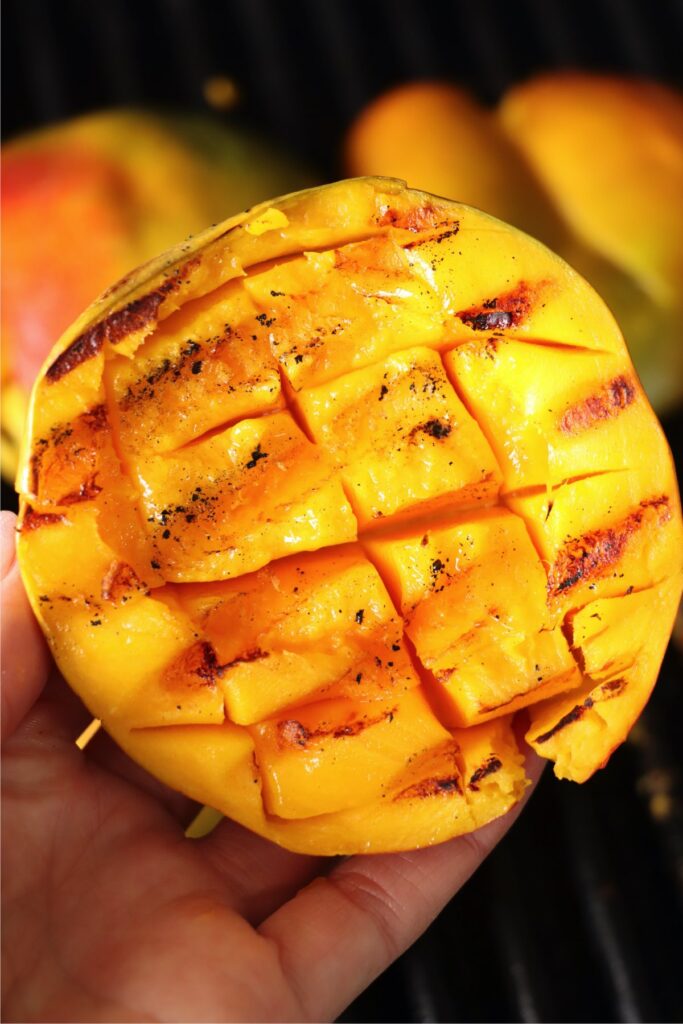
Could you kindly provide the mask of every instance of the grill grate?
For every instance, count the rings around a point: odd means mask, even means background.
[[[338,176],[339,141],[347,123],[372,95],[405,78],[449,76],[491,102],[511,83],[542,69],[566,66],[647,74],[680,85],[683,4],[678,0],[645,5],[634,0],[593,0],[590,9],[555,0],[519,0],[514,4],[485,0],[427,4],[412,0],[272,0],[106,0],[4,0],[4,131],[6,135],[96,107],[137,103],[202,108],[202,82],[213,73],[234,77],[244,96],[241,118],[315,163],[329,178]],[[342,1021],[674,1021],[683,1019],[683,994],[680,977],[683,906],[683,799],[680,754],[683,744],[682,658],[670,650],[658,688],[633,739],[613,757],[609,770],[579,789],[545,777],[525,814],[507,839],[416,945],[343,1014]],[[679,460],[683,454],[683,416],[665,424]],[[3,506],[12,506],[12,496],[3,488]]]

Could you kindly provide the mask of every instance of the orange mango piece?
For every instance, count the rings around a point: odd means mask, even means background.
[[[340,469],[346,490],[361,525],[446,499],[450,508],[495,499],[500,479],[499,470],[483,434],[450,385],[438,355],[426,349],[408,349],[366,369],[337,378],[333,383],[308,390],[298,400],[313,439],[330,453]]]
[[[296,556],[272,563],[258,572],[219,584],[202,584],[181,588],[177,594],[184,608],[213,649],[228,712],[232,721],[246,726],[316,698],[345,697],[364,701],[403,693],[419,683],[403,643],[403,625],[390,600],[379,574],[359,549],[339,548],[333,554]]]
[[[504,473],[505,491],[532,486],[552,488],[576,476],[634,468],[646,461],[649,473],[655,456],[662,476],[667,473],[668,451],[659,434],[638,383],[622,356],[513,341],[493,334],[455,348],[444,356],[445,365],[487,435]]]
[[[160,327],[138,351],[134,360],[124,357],[113,359],[108,369],[108,384],[115,406],[119,439],[123,451],[131,457],[140,452],[159,453],[181,447],[214,428],[271,410],[281,405],[281,388],[278,364],[272,355],[255,307],[237,280],[206,296],[195,300],[167,318]]]
[[[189,582],[235,576],[259,568],[270,560],[294,552],[356,539],[357,525],[341,487],[324,455],[307,440],[289,414],[284,412],[245,421],[175,453],[138,459],[136,468],[149,535],[156,553],[154,560],[169,580]]]
[[[509,495],[508,506],[524,519],[537,548],[548,567],[548,602],[557,615],[575,609],[597,598],[618,596],[632,589],[641,589],[678,571],[677,554],[672,562],[671,553],[683,551],[683,531],[681,527],[679,498],[670,465],[662,465],[662,476],[653,480],[646,462],[639,471],[626,470],[607,474],[597,474],[565,484],[550,492]]]
[[[521,520],[511,514],[497,511],[437,528],[427,528],[424,534],[372,541],[370,547],[386,579],[390,580],[420,661],[434,678],[431,690],[442,720],[450,726],[463,726],[503,715],[544,697],[579,685],[582,677],[560,628],[551,620],[546,603],[546,575]]]
[[[271,347],[295,390],[316,385],[381,358],[390,353],[415,344],[428,345],[442,343],[446,328],[447,311],[424,266],[390,233],[323,252],[309,252],[296,259],[248,276],[243,286],[259,308],[263,325],[269,330]],[[435,230],[446,231],[451,225],[448,212],[435,207],[428,220]],[[360,275],[363,279],[362,288],[357,284]]]
[[[579,691],[540,703],[531,709],[527,741],[539,754],[552,759],[556,776],[582,782],[604,765],[615,748],[624,740],[630,725],[640,714],[654,685],[676,612],[676,599],[680,589],[680,578],[666,580],[639,594],[625,595],[587,605],[574,619],[575,642],[581,641],[580,651],[585,652],[588,680]],[[591,633],[598,620],[590,618],[597,613],[603,621],[613,619],[616,626],[611,644],[599,631]],[[628,633],[636,618],[636,633]]]
[[[192,624],[173,601],[167,602],[159,590],[152,593],[147,582],[100,537],[97,511],[92,508],[75,508],[67,514],[24,512],[19,539],[19,556],[32,571],[38,590],[36,611],[51,640],[52,651],[58,663],[68,656],[71,665],[70,682],[94,715],[100,719],[126,721],[131,726],[220,722],[225,718],[223,696],[205,671]],[[60,570],[66,557],[71,571],[66,579]],[[88,681],[94,674],[98,686],[91,692]],[[121,650],[125,651],[125,671],[121,666]]]
[[[415,758],[395,777],[387,792],[369,803],[304,819],[269,819],[270,834],[289,847],[303,853],[319,850],[342,853],[405,850],[408,845],[427,846],[470,831],[487,821],[493,807],[502,815],[519,800],[526,787],[523,759],[511,732],[509,719],[498,719],[469,729],[453,731],[449,740]]]
[[[381,795],[406,763],[449,739],[449,734],[434,715],[419,687],[386,700],[368,702],[341,699],[309,704],[288,718],[278,717],[252,727],[258,764],[262,770],[265,806],[268,813],[287,819],[327,813],[364,804]]]

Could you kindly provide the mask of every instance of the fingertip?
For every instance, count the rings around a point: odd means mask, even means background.
[[[0,515],[0,587],[2,606],[2,684],[1,688],[2,708],[2,736],[3,740],[13,733],[37,699],[46,681],[49,668],[49,656],[43,635],[31,609],[19,571],[15,550],[16,515],[3,511]]]
[[[0,579],[4,579],[11,570],[16,558],[16,528],[17,516],[12,511],[2,510],[0,513]]]

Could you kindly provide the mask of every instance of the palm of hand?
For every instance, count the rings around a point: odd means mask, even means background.
[[[282,879],[264,878],[257,892],[239,860],[223,863],[216,843],[186,842],[179,822],[188,815],[181,798],[163,803],[115,773],[116,755],[105,740],[94,753],[101,761],[112,760],[111,769],[82,754],[72,743],[77,714],[67,714],[62,686],[56,681],[7,745],[3,761],[4,797],[6,986],[5,1011],[10,1019],[66,1020],[229,1019],[303,1019],[308,1015],[282,973],[277,944],[248,925],[241,911],[257,922],[283,899],[279,887],[305,880],[311,862],[284,856]],[[252,838],[241,834],[247,848]],[[258,860],[250,866],[259,874]]]
[[[12,735],[3,746],[4,1010],[6,1020],[174,1020],[195,1021],[328,1019],[335,1015],[421,933],[446,900],[458,889],[515,818],[515,812],[472,835],[424,851],[326,862],[288,853],[226,820],[206,839],[187,841],[183,833],[197,806],[164,787],[132,763],[101,733],[83,753],[73,743],[89,716],[55,673],[37,700],[48,665],[7,545],[14,519],[3,513],[0,536],[3,543],[3,733]]]

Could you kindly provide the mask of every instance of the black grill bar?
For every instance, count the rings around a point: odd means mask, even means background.
[[[492,880],[490,913],[492,932],[499,948],[499,958],[507,983],[510,1001],[514,1009],[514,1019],[534,1024],[547,1020],[553,1013],[554,998],[547,990],[546,973],[543,966],[543,953],[534,923],[530,918],[524,881],[527,871],[525,865],[520,862],[518,844],[511,844],[511,848],[492,862],[491,871]]]
[[[606,15],[614,29],[617,43],[631,71],[638,74],[657,76],[657,60],[651,44],[648,18],[642,16],[645,12],[643,7],[629,0],[601,0],[606,10]]]
[[[15,20],[16,42],[21,54],[22,79],[14,85],[8,80],[10,101],[14,91],[25,87],[27,98],[33,111],[33,121],[39,123],[52,121],[64,116],[64,111],[69,107],[61,57],[54,44],[50,7],[40,0],[27,0],[12,7],[12,14]],[[4,97],[9,94],[3,89]]]
[[[133,52],[130,13],[126,5],[119,0],[110,0],[96,7],[88,0],[72,0],[74,14],[82,24],[94,50],[93,61],[97,68],[101,79],[101,89],[111,104],[131,105],[142,92],[142,83]]]
[[[605,846],[592,804],[590,792],[583,792],[579,801],[572,793],[564,802],[569,863],[573,871],[580,910],[585,918],[596,956],[596,963],[602,967],[609,985],[618,1020],[635,1023],[657,1019],[647,985],[642,973],[637,941],[632,931],[624,904],[624,894],[619,891],[606,855]]]

